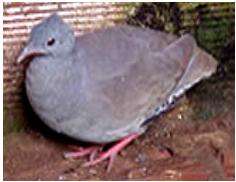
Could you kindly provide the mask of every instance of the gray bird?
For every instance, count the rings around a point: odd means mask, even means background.
[[[72,30],[57,14],[53,14],[32,29],[28,42],[18,58],[18,62],[32,58],[26,72],[26,90],[28,98],[34,110],[45,124],[58,132],[82,141],[102,144],[121,140],[114,147],[89,164],[94,164],[106,158],[114,156],[117,152],[135,138],[145,131],[146,127],[145,122],[150,118],[166,110],[173,101],[196,83],[209,76],[216,70],[217,64],[213,57],[208,54],[197,46],[192,36],[187,34],[179,38],[169,34],[144,28],[140,28],[124,25],[95,31],[76,38]],[[82,154],[94,151],[91,147]]]

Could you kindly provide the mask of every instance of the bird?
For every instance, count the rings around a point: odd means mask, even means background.
[[[147,121],[154,116],[158,116],[169,108],[171,104],[193,86],[201,80],[209,77],[216,71],[217,61],[209,54],[198,46],[192,35],[186,34],[179,37],[168,33],[124,24],[105,28],[86,33],[80,36],[76,36],[71,26],[62,19],[57,13],[53,13],[32,28],[30,35],[25,47],[21,51],[17,59],[18,64],[30,59],[26,72],[25,83],[27,97],[34,111],[47,126],[58,132],[80,141],[96,144],[87,148],[81,148],[77,151],[65,153],[65,157],[76,157],[91,154],[91,159],[85,166],[92,166],[109,158],[109,169],[117,153],[146,131],[148,126]],[[98,151],[101,151],[97,145],[103,146],[109,143],[115,143],[112,147],[97,156]]]

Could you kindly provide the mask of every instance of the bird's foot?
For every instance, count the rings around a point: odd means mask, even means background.
[[[107,169],[108,173],[111,170],[113,162],[115,158],[119,151],[120,151],[125,147],[131,142],[139,136],[141,134],[132,134],[122,139],[115,144],[109,149],[107,151],[101,152],[103,147],[104,146],[98,147],[100,146],[95,146],[83,149],[81,148],[80,147],[78,151],[65,153],[64,157],[69,158],[81,157],[87,155],[91,156],[90,157],[90,160],[83,165],[86,166],[92,166],[97,164],[107,159],[109,159],[109,161]],[[98,156],[96,159],[95,157],[98,155]],[[97,153],[102,152],[99,154]]]
[[[93,146],[85,148],[81,147],[75,149],[77,150],[73,152],[65,152],[64,155],[65,158],[77,158],[82,157],[88,155],[89,155],[90,161],[92,161],[98,152],[102,150],[102,146]]]
[[[86,166],[92,166],[97,164],[107,159],[109,159],[109,161],[107,169],[108,173],[111,170],[113,162],[115,158],[119,151],[120,151],[126,146],[140,135],[141,134],[132,134],[124,138],[118,142],[116,144],[106,151],[101,153],[100,154],[97,158],[88,162],[83,165]]]

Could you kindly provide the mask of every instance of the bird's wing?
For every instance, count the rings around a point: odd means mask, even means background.
[[[172,35],[161,32],[154,31],[149,29],[136,28],[131,26],[124,25],[118,27],[99,30],[95,32],[86,34],[78,38],[76,49],[75,49],[78,54],[79,60],[89,60],[87,63],[87,68],[90,73],[93,80],[105,80],[120,75],[128,69],[133,63],[139,62],[151,53],[156,53],[160,51],[177,38]]]
[[[196,44],[193,38],[189,34],[178,39],[172,36],[163,33],[129,27],[121,27],[121,28],[98,32],[89,36],[84,36],[78,42],[80,49],[79,57],[84,63],[83,89],[87,100],[86,109],[96,116],[96,122],[93,123],[96,130],[104,130],[103,134],[108,131],[118,138],[123,135],[118,132],[124,132],[126,129],[130,131],[136,127],[140,127],[143,121],[152,115],[155,109],[164,103],[168,97],[178,84],[185,72],[193,55],[196,48]]]

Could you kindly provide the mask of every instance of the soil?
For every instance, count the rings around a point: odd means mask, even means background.
[[[73,150],[71,146],[76,146],[85,145],[54,133],[40,124],[33,125],[29,124],[29,128],[19,132],[13,132],[6,135],[4,139],[4,180],[234,180],[234,93],[234,82],[230,84],[224,84],[224,90],[228,93],[226,98],[208,97],[200,101],[202,84],[199,85],[184,97],[180,99],[175,108],[153,120],[145,133],[128,146],[116,157],[113,167],[110,172],[106,172],[107,160],[101,163],[92,167],[83,167],[83,165],[88,159],[86,156],[79,159],[66,159],[62,156],[64,152]],[[208,118],[199,116],[197,110],[202,107],[207,109],[205,112],[209,112],[209,107],[214,113]],[[217,106],[213,101],[218,98]],[[32,118],[29,123],[36,122]],[[216,84],[210,84],[210,89]],[[170,154],[168,155],[163,155],[164,152]]]

